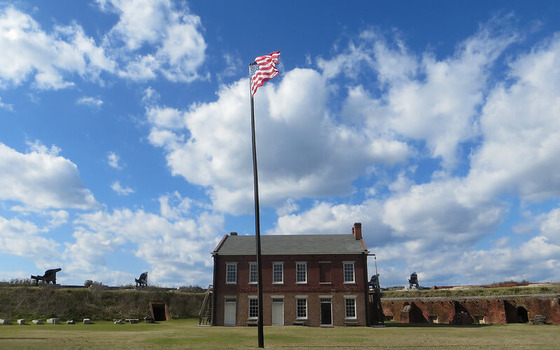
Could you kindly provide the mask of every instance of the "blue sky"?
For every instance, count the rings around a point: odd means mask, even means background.
[[[248,1],[89,0],[87,1],[0,1],[0,281],[28,277],[49,268],[62,267],[59,282],[78,285],[89,279],[112,285],[128,284],[143,271],[149,271],[150,281],[161,286],[210,285],[212,264],[210,253],[225,233],[254,234],[248,64],[257,56],[280,50],[280,75],[262,86],[255,96],[262,234],[349,233],[354,222],[362,222],[367,247],[376,255],[382,286],[402,285],[415,270],[422,285],[481,284],[513,279],[537,282],[560,281],[560,13],[557,1],[349,1],[293,1],[256,3]]]

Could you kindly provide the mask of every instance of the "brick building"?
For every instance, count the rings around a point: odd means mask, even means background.
[[[261,235],[263,296],[263,317],[264,325],[297,325],[322,326],[368,325],[368,284],[367,261],[368,251],[362,237],[361,224],[355,223],[352,229],[352,234],[314,235]],[[220,326],[240,326],[255,325],[258,318],[258,299],[256,255],[256,236],[239,236],[235,232],[225,236],[212,253],[214,261],[212,324]]]

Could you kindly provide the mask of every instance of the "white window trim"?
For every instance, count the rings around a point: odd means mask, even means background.
[[[357,320],[357,297],[354,295],[347,295],[349,296],[344,296],[345,319],[350,320]],[[348,299],[354,300],[354,317],[347,317],[346,310],[346,300],[350,300]]]
[[[300,261],[296,262],[296,284],[307,284],[308,278],[308,273],[307,262],[305,261]],[[297,277],[298,273],[297,269],[298,263],[299,265],[303,264],[305,267],[305,280],[303,281],[297,281]]]
[[[284,282],[284,262],[273,262],[272,271],[272,284],[283,284]],[[280,281],[274,281],[274,272],[275,274],[274,267],[276,265],[281,265],[282,269],[281,271],[282,273],[282,280]]]
[[[295,302],[296,310],[296,319],[299,320],[308,320],[309,314],[308,306],[309,308],[308,301],[308,296],[304,295],[297,295],[295,296],[296,300],[296,304]],[[306,316],[304,317],[299,317],[298,314],[298,300],[305,300],[305,306]]]
[[[248,300],[247,305],[248,309],[248,313],[247,315],[249,320],[253,320],[258,319],[258,296],[248,296]],[[252,317],[248,316],[250,315],[251,304],[250,300],[257,300],[257,316]]]
[[[237,262],[226,262],[226,268],[225,275],[226,273],[225,280],[226,284],[237,284],[238,275]],[[228,266],[235,266],[235,281],[233,282],[228,281]]]
[[[354,284],[356,283],[355,272],[355,262],[353,261],[343,261],[343,276],[344,284]],[[352,281],[346,281],[346,275],[344,267],[347,264],[351,264],[352,266]]]
[[[255,262],[249,262],[249,274],[248,283],[251,284],[257,284],[258,282],[258,274],[257,263]],[[257,270],[257,281],[252,282],[251,279],[251,266],[255,266],[255,267]]]

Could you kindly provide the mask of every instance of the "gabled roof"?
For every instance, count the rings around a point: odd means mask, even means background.
[[[261,235],[261,251],[262,255],[292,255],[347,254],[360,254],[368,251],[361,239],[357,240],[353,234],[318,234],[316,235]],[[256,255],[256,236],[248,236],[226,235],[214,251],[213,254],[226,255]]]

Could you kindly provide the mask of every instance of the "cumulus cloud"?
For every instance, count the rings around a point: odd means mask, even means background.
[[[92,193],[82,184],[77,167],[73,162],[58,155],[59,150],[54,146],[49,149],[40,143],[31,144],[31,149],[26,153],[21,153],[5,145],[0,143],[0,162],[2,170],[0,174],[0,199],[14,201],[21,203],[32,208],[60,208],[91,209],[96,207],[97,203]]]
[[[13,110],[13,105],[11,104],[9,104],[2,102],[1,96],[0,98],[0,109],[3,109],[9,111],[13,111],[14,109]]]
[[[125,196],[129,195],[135,192],[132,188],[128,187],[123,187],[120,183],[119,181],[114,181],[111,185],[111,189],[117,193],[118,195]]]
[[[307,197],[349,194],[353,190],[351,182],[359,176],[367,173],[369,167],[377,162],[393,164],[406,159],[408,152],[407,145],[395,140],[374,140],[331,117],[327,105],[330,91],[327,82],[318,72],[310,69],[296,69],[286,72],[277,87],[267,86],[260,89],[256,103],[259,168],[262,200],[265,205],[281,206],[287,198],[299,199]],[[250,137],[250,123],[247,119],[248,91],[245,79],[229,85],[225,85],[219,90],[217,102],[193,105],[186,111],[165,107],[152,107],[147,110],[147,119],[152,127],[149,137],[150,142],[166,151],[168,164],[173,174],[183,176],[190,182],[208,187],[215,206],[220,210],[233,213],[241,213],[250,211],[252,199],[251,152]]]
[[[68,26],[56,26],[51,33],[46,33],[33,18],[11,6],[0,8],[0,47],[2,47],[2,54],[0,58],[0,88],[12,85],[18,86],[31,77],[34,87],[41,89],[59,89],[74,85],[68,79],[71,75],[76,75],[98,81],[100,73],[104,71],[111,72],[115,69],[115,62],[106,56],[104,49],[96,44],[93,39],[85,35],[82,28],[75,24]]]
[[[197,79],[207,79],[208,74],[200,74],[199,71],[205,59],[206,43],[202,34],[202,25],[199,17],[191,13],[185,4],[178,6],[168,0],[137,0],[131,1],[109,0],[97,0],[100,9],[117,14],[119,18],[116,24],[106,35],[102,46],[98,45],[93,38],[86,35],[82,27],[75,23],[66,26],[57,25],[49,33],[30,15],[23,12],[13,6],[4,6],[0,8],[0,45],[3,49],[0,59],[0,87],[19,86],[30,79],[37,89],[61,89],[76,85],[72,78],[76,76],[94,81],[101,82],[101,74],[105,72],[136,81],[154,79],[160,75],[173,82],[191,82]],[[91,97],[84,97],[77,101],[78,104],[99,107],[102,101]],[[7,110],[11,105],[0,105]]]
[[[540,228],[543,237],[544,237],[552,243],[560,245],[560,207],[552,210],[548,213],[544,215]]]
[[[480,31],[459,44],[453,56],[438,59],[431,52],[426,52],[419,56],[408,51],[405,44],[397,36],[392,43],[374,32],[363,32],[358,43],[351,43],[345,51],[330,59],[320,59],[318,64],[326,77],[332,79],[341,74],[354,79],[365,77],[366,81],[370,81],[364,71],[377,76],[375,93],[381,91],[381,96],[377,97],[360,85],[350,86],[343,110],[343,117],[353,123],[363,123],[368,127],[366,132],[373,133],[380,140],[393,139],[397,135],[412,140],[420,140],[426,142],[431,157],[441,158],[444,169],[452,169],[456,166],[457,150],[461,143],[469,140],[478,135],[477,120],[477,110],[483,103],[491,66],[499,56],[517,38],[516,33],[496,30],[500,23],[481,27]]]
[[[122,169],[121,165],[119,164],[120,158],[115,152],[109,152],[107,155],[107,161],[110,167],[117,169]]]
[[[426,55],[416,62],[399,43],[395,49],[377,46],[362,64],[377,68],[381,85],[381,98],[364,85],[356,85],[348,88],[348,97],[342,110],[343,120],[356,124],[365,123],[389,134],[391,138],[404,139],[421,154],[422,150],[413,140],[424,140],[432,158],[444,160],[425,183],[416,183],[408,175],[417,171],[416,166],[411,166],[386,183],[386,195],[363,193],[367,199],[358,204],[316,203],[309,209],[295,213],[280,213],[274,233],[344,233],[353,221],[363,222],[367,246],[377,255],[385,285],[403,285],[411,271],[419,271],[425,283],[473,284],[507,280],[555,281],[560,277],[559,212],[557,208],[534,219],[538,224],[521,222],[523,226],[541,228],[527,231],[515,238],[517,245],[501,236],[497,230],[514,208],[505,198],[512,196],[520,199],[528,212],[540,202],[557,198],[560,190],[558,158],[560,128],[558,123],[560,72],[557,68],[560,51],[560,36],[554,35],[529,51],[508,59],[507,82],[489,85],[489,68],[515,38],[515,34],[504,32],[493,34],[483,27],[479,33],[462,43],[453,57],[437,61],[432,55]],[[360,58],[361,48],[353,45],[347,52],[332,59],[319,61],[325,75],[332,79],[339,74],[347,74],[357,62],[348,63],[347,55]],[[473,142],[464,176],[454,176],[448,171],[454,167],[458,147],[465,141]],[[402,61],[402,71],[383,73],[384,61],[391,62]],[[480,249],[479,244],[486,240],[496,243],[486,249]],[[433,112],[441,104],[447,105],[444,112]],[[414,104],[421,100],[433,101],[426,104]],[[391,57],[376,56],[376,50]],[[370,260],[370,270],[375,268]]]
[[[557,117],[560,112],[560,71],[557,67],[560,62],[560,36],[556,35],[529,53],[521,55],[510,63],[509,76],[512,82],[499,84],[489,95],[486,103],[483,108],[480,123],[484,140],[480,148],[472,156],[470,173],[467,180],[472,191],[478,196],[491,196],[501,193],[508,193],[518,195],[524,200],[539,201],[557,197],[560,193],[560,165],[557,160],[560,156],[560,121]]]
[[[92,97],[80,97],[76,102],[77,104],[95,108],[99,108],[103,105],[103,101],[99,99]]]
[[[183,214],[185,210],[185,202],[182,198],[178,205],[174,206],[175,201],[165,201],[164,216],[146,212],[142,210],[132,211],[127,209],[115,210],[111,212],[95,212],[80,215],[74,223],[77,227],[73,235],[75,242],[67,244],[64,255],[72,264],[70,273],[79,274],[106,268],[105,256],[126,245],[132,244],[134,255],[150,264],[150,280],[154,283],[169,285],[197,285],[204,281],[209,282],[208,271],[212,265],[210,253],[215,247],[221,238],[224,220],[222,216],[203,211],[194,219],[186,218]],[[109,283],[127,283],[130,279],[126,273],[122,273]]]
[[[123,43],[127,53],[134,53],[133,57],[123,57],[124,69],[119,71],[119,76],[134,80],[147,80],[155,78],[160,74],[171,81],[191,82],[196,79],[205,78],[205,76],[200,76],[198,71],[205,59],[206,42],[201,32],[202,28],[200,18],[189,11],[185,4],[178,6],[168,0],[135,0],[131,1],[113,0],[96,0],[102,10],[116,13],[120,16],[118,21],[108,34],[107,38],[109,47],[117,47],[117,43]]]
[[[3,253],[33,259],[39,267],[44,268],[53,262],[60,261],[61,255],[56,248],[60,245],[55,240],[44,237],[41,233],[39,228],[35,224],[28,221],[23,221],[19,219],[7,219],[0,216],[0,252]]]

